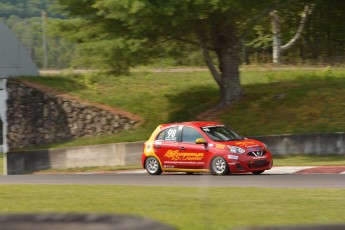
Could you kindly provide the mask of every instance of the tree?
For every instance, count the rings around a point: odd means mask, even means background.
[[[47,10],[47,7],[48,9],[51,4],[52,6],[54,0],[5,0],[1,0],[0,5],[0,17],[4,17],[6,18],[12,16],[10,15],[14,15],[18,17],[23,18],[35,17],[40,16],[41,10]]]
[[[302,63],[313,63],[330,65],[334,64],[338,65],[343,63],[345,59],[344,52],[345,42],[344,38],[345,32],[345,16],[344,12],[345,6],[345,1],[341,0],[323,0],[293,1],[290,0],[278,3],[271,11],[276,11],[279,17],[278,24],[280,28],[280,37],[280,47],[284,47],[283,44],[294,44],[288,48],[288,52],[283,52],[277,45],[274,53],[283,54],[277,59],[291,64]],[[251,61],[264,63],[272,61],[272,45],[274,38],[278,39],[278,36],[272,36],[272,16],[268,13],[266,16],[262,17],[253,28],[255,30],[247,30],[243,44],[245,44],[246,50],[246,57],[249,62]],[[312,11],[303,16],[303,10],[307,5],[308,11]],[[260,61],[256,58],[260,56]],[[279,45],[279,42],[274,43]],[[288,41],[294,41],[293,43]]]
[[[273,37],[272,35],[273,45],[272,59],[274,64],[280,64],[281,60],[281,53],[289,49],[296,44],[297,41],[301,36],[305,26],[308,15],[312,13],[314,6],[314,4],[307,4],[304,8],[301,18],[299,26],[295,34],[291,40],[284,45],[281,44],[281,34],[280,25],[279,14],[277,10],[272,10],[274,11],[270,12],[272,27]]]
[[[240,33],[253,27],[259,15],[268,14],[277,6],[280,1],[274,0],[155,0],[120,0],[116,1],[110,0],[59,0],[60,10],[67,13],[69,18],[75,18],[61,25],[61,32],[78,42],[87,50],[87,62],[98,65],[106,63],[117,71],[127,71],[128,67],[149,62],[154,56],[158,54],[157,45],[174,40],[195,45],[202,51],[205,62],[220,89],[220,107],[230,105],[239,100],[242,94],[239,73],[239,38],[244,35]],[[210,53],[215,52],[217,67],[213,62]]]

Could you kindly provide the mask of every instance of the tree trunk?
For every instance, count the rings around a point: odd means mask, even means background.
[[[232,105],[239,100],[242,94],[242,90],[240,82],[239,71],[239,62],[237,46],[237,39],[234,28],[229,28],[226,34],[219,33],[215,30],[213,34],[214,38],[214,50],[212,50],[216,52],[218,58],[219,68],[217,69],[213,63],[211,58],[209,54],[209,49],[206,45],[203,32],[199,32],[199,38],[205,62],[209,69],[212,75],[219,87],[220,91],[220,103],[214,109],[216,110],[226,106]]]
[[[239,71],[239,63],[237,53],[233,50],[226,50],[219,55],[219,59],[221,75],[221,84],[219,85],[220,89],[220,96],[221,98],[220,105],[223,106],[231,105],[239,100],[242,94],[242,90],[240,82]]]
[[[281,35],[279,18],[278,14],[276,10],[275,10],[270,13],[270,14],[272,18],[271,22],[272,24],[273,42],[273,51],[272,55],[273,63],[276,64],[280,64],[281,56]]]
[[[295,45],[297,41],[301,36],[306,23],[307,17],[308,15],[312,13],[314,7],[314,3],[310,5],[306,5],[302,13],[302,15],[299,27],[293,38],[287,43],[285,45],[281,45],[281,34],[279,18],[278,13],[275,9],[270,13],[272,26],[273,40],[273,50],[272,55],[273,63],[276,64],[280,64],[281,60],[281,53],[284,51],[289,49]]]

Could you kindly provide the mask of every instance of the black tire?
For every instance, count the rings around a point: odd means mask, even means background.
[[[162,173],[162,169],[159,162],[156,157],[151,156],[147,158],[145,162],[145,168],[150,175],[160,175]]]
[[[261,170],[259,171],[253,171],[252,174],[257,175],[258,175],[262,174],[265,170]]]
[[[187,175],[193,175],[195,173],[193,172],[186,172]]]
[[[228,165],[226,161],[223,157],[218,156],[218,157],[213,158],[211,162],[210,169],[211,173],[215,175],[225,175],[229,174],[229,169]]]

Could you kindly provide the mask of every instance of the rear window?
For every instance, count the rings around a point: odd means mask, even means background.
[[[176,142],[177,140],[178,126],[174,127],[173,127],[166,129],[160,133],[159,132],[159,136],[158,134],[156,141],[157,140],[171,141]]]

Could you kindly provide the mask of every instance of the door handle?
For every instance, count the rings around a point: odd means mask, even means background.
[[[186,150],[186,148],[184,147],[180,147],[180,150]]]

